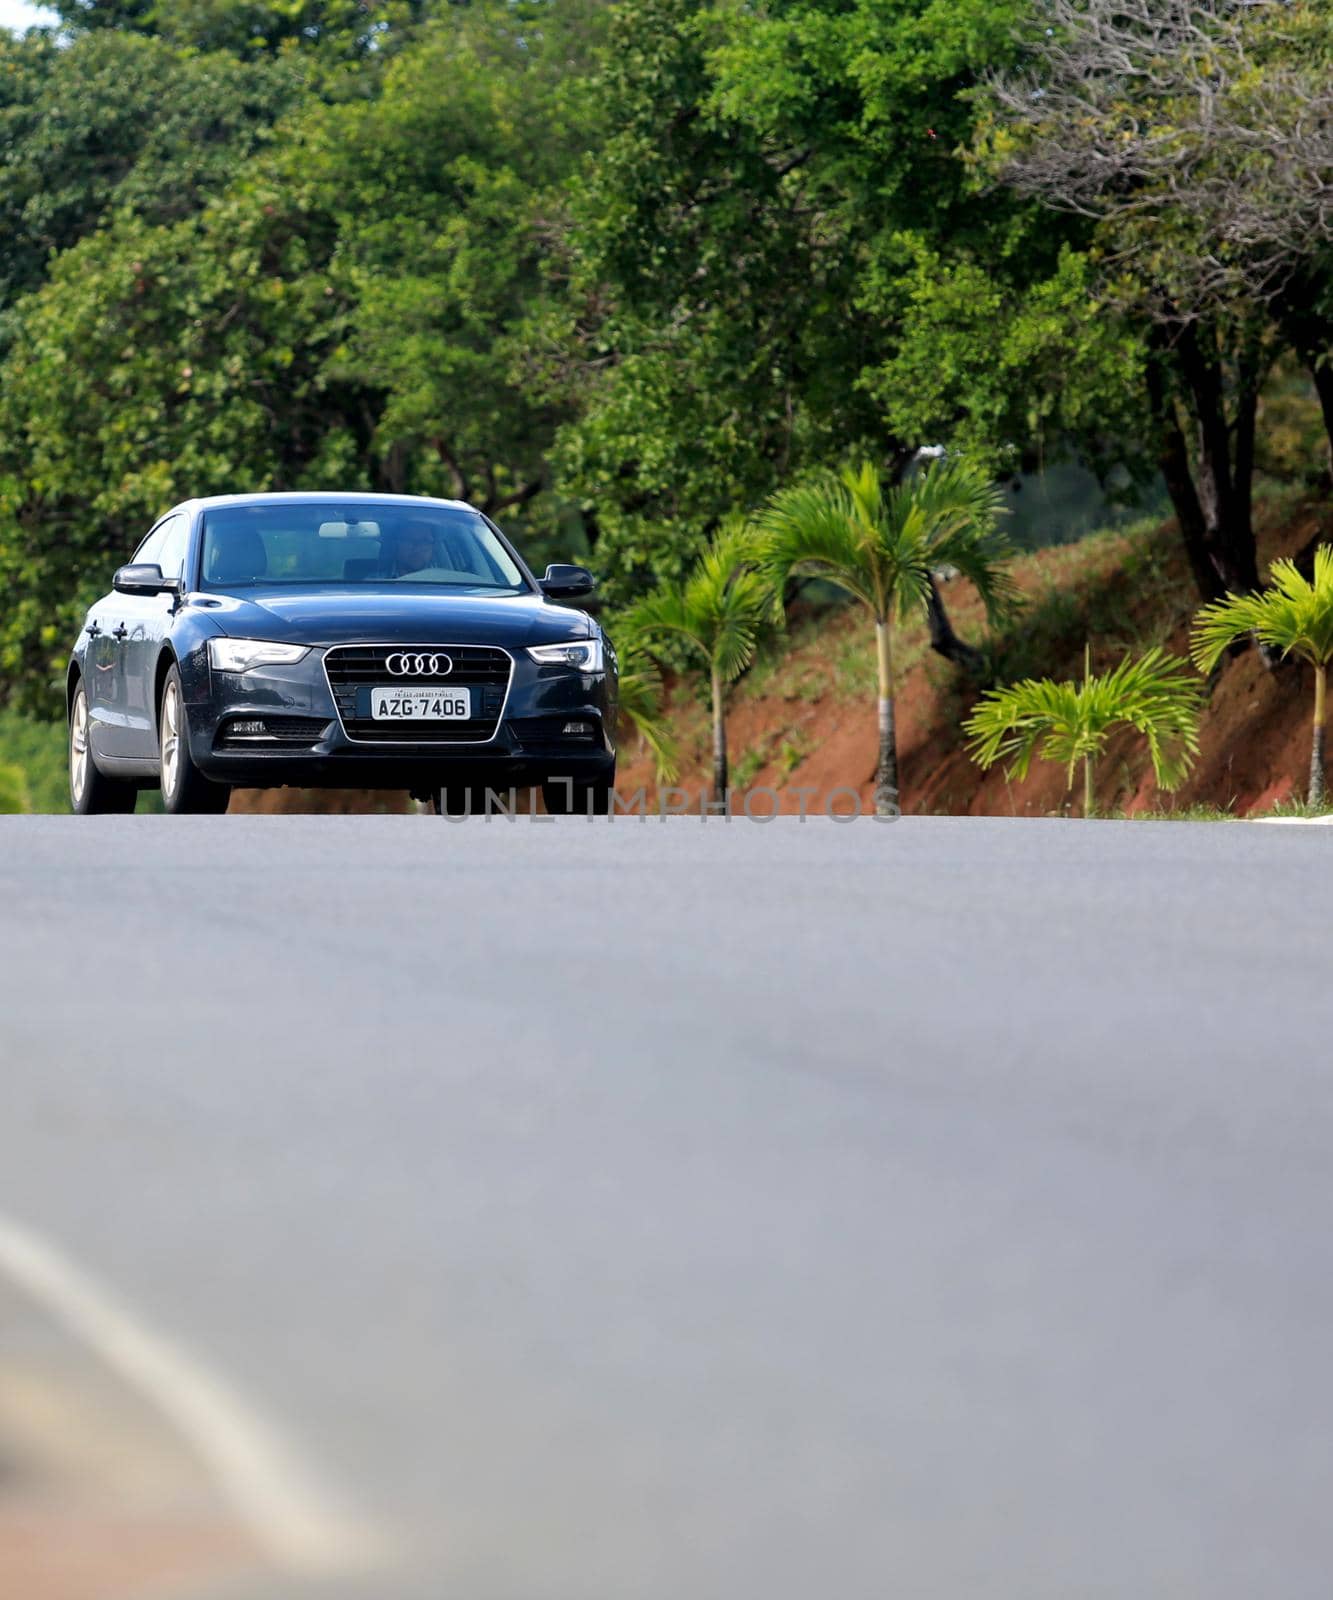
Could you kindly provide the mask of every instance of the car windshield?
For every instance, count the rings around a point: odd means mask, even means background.
[[[201,588],[209,592],[272,587],[406,584],[462,590],[515,593],[527,588],[521,570],[492,527],[474,510],[444,506],[283,502],[218,508],[205,512]]]

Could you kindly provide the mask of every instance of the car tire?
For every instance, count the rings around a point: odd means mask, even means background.
[[[604,816],[610,812],[615,780],[614,766],[608,775],[589,781],[558,779],[541,785],[543,805],[549,815],[589,815]]]
[[[76,683],[70,709],[69,730],[69,760],[68,764],[71,807],[75,814],[128,814],[134,811],[137,800],[137,788],[133,783],[105,775],[96,766],[90,747],[86,690],[80,678]]]
[[[193,761],[186,732],[186,713],[178,668],[172,664],[164,682],[158,718],[161,790],[164,810],[172,814],[219,814],[227,810],[231,792],[230,786],[213,782],[203,775]]]

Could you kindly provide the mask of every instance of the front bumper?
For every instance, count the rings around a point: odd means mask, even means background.
[[[612,674],[585,674],[560,666],[538,665],[519,647],[507,648],[514,664],[492,734],[474,729],[466,740],[452,741],[448,727],[435,727],[425,739],[409,724],[393,727],[391,740],[366,743],[351,734],[325,667],[326,649],[315,646],[301,662],[235,674],[213,671],[205,659],[195,658],[185,679],[188,734],[192,758],[205,775],[220,782],[249,787],[302,786],[428,788],[450,783],[525,786],[564,776],[583,781],[610,773],[615,761],[615,682]],[[464,671],[450,680],[451,684],[468,682]],[[350,704],[346,688],[339,689],[344,708]]]

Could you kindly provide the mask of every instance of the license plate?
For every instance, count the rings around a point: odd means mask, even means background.
[[[371,716],[373,720],[402,721],[466,720],[472,716],[471,691],[466,688],[428,688],[380,687],[371,688]]]

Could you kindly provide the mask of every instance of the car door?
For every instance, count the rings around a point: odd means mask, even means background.
[[[114,590],[99,606],[103,636],[98,640],[106,659],[97,672],[105,680],[106,689],[99,708],[103,736],[97,748],[107,755],[123,759],[143,755],[142,736],[136,737],[128,676],[131,634],[142,627],[143,616],[140,610],[144,597],[128,595]],[[132,557],[134,563],[159,562],[168,519],[164,519],[150,531]]]
[[[156,667],[161,644],[178,604],[179,590],[152,595],[124,596],[126,635],[120,646],[120,673],[124,691],[128,755],[141,759],[153,759],[158,753],[156,690]],[[152,537],[153,553],[135,558],[158,563],[166,580],[180,582],[190,526],[185,513],[172,513],[158,526]]]
[[[90,744],[95,754],[108,756],[118,754],[120,732],[115,697],[119,642],[112,632],[117,625],[119,595],[113,592],[96,603],[90,611],[86,623],[87,643],[84,660],[83,683],[88,706]]]

